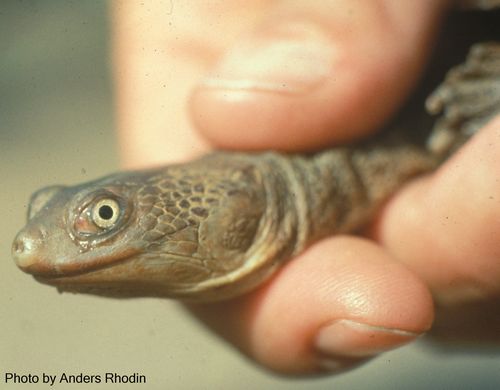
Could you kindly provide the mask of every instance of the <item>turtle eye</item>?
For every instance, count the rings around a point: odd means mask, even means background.
[[[121,212],[119,203],[115,200],[110,198],[105,198],[100,200],[93,206],[92,211],[92,220],[99,228],[106,229],[113,226],[119,218]]]
[[[86,239],[91,236],[103,236],[109,233],[116,232],[123,224],[126,220],[129,212],[126,202],[122,199],[106,194],[108,196],[98,196],[92,195],[97,199],[91,199],[91,201],[78,210],[73,220],[73,232],[79,237]]]

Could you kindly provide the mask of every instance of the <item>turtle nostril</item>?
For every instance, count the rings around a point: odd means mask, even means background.
[[[19,254],[23,253],[25,248],[24,243],[21,239],[16,239],[13,244],[13,252],[17,254]]]
[[[40,237],[42,233],[37,230],[35,231],[20,231],[14,240],[12,247],[12,255],[17,265],[21,268],[25,270],[37,262],[37,257],[41,243]]]

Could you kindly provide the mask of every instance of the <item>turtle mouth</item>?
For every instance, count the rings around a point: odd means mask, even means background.
[[[32,275],[36,280],[43,281],[52,281],[68,279],[73,279],[87,275],[90,275],[100,271],[114,267],[133,260],[140,252],[139,249],[129,247],[118,253],[102,254],[98,256],[90,251],[88,256],[85,254],[80,254],[76,257],[71,257],[54,260],[43,256],[38,256],[36,262],[32,265],[28,267],[20,267],[23,271]]]
[[[127,268],[129,263],[134,261],[133,254],[127,257],[111,263],[103,263],[96,267],[80,269],[70,273],[66,272],[64,274],[58,273],[53,274],[33,275],[34,279],[43,284],[56,287],[59,292],[81,293],[108,296],[112,297],[125,295],[125,291],[130,291],[130,296],[136,296],[138,293],[132,294],[132,291],[136,291],[138,286],[127,277],[127,273],[123,273],[123,267]]]
[[[211,271],[199,263],[193,262],[192,258],[188,257],[171,255],[168,260],[158,260],[147,255],[139,256],[132,253],[127,256],[111,262],[103,262],[97,267],[73,270],[73,272],[36,274],[32,275],[38,282],[55,287],[61,292],[81,293],[113,297],[146,297],[150,296],[163,297],[175,297],[185,291],[191,291],[194,285],[201,280],[207,279]],[[184,274],[197,274],[197,280],[181,280],[175,279],[179,274],[175,265],[179,263],[182,259]]]
[[[97,283],[97,279],[102,275],[108,275],[106,280],[120,280],[116,277],[112,278],[112,274],[118,276],[118,272],[113,272],[113,269],[118,266],[126,266],[126,263],[133,262],[137,253],[133,252],[123,257],[101,258],[96,261],[85,263],[76,263],[69,266],[66,263],[64,267],[53,267],[45,272],[32,273],[32,276],[38,281],[45,284],[50,284],[55,286],[62,285],[70,285],[89,282]]]

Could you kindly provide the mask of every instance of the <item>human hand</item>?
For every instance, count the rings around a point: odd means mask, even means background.
[[[446,5],[446,1],[404,2],[385,0],[367,2],[344,0],[332,2],[297,2],[269,4],[265,2],[145,4],[127,2],[115,3],[115,72],[117,80],[118,123],[125,166],[132,167],[186,160],[211,148],[252,149],[311,150],[359,138],[375,130],[395,110],[416,81],[427,55],[427,48]],[[500,229],[498,199],[498,148],[494,141],[500,130],[500,121],[494,122],[435,174],[412,182],[391,200],[370,231],[374,240],[341,236],[323,240],[289,263],[265,286],[243,297],[219,304],[190,306],[191,311],[254,360],[275,371],[297,374],[349,368],[379,353],[411,341],[430,328],[434,313],[429,287],[441,303],[449,304],[498,294],[500,277],[498,233]]]

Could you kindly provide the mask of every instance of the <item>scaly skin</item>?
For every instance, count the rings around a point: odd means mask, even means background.
[[[32,196],[28,223],[14,241],[13,254],[18,266],[42,282],[56,286],[61,290],[122,297],[137,296],[166,296],[195,301],[212,301],[230,298],[250,290],[266,280],[281,264],[321,238],[336,233],[354,232],[365,225],[385,200],[410,178],[434,168],[443,157],[500,110],[500,45],[490,44],[473,48],[465,65],[452,70],[444,84],[428,100],[428,108],[435,113],[444,109],[445,115],[437,124],[428,149],[382,136],[364,144],[327,150],[310,156],[286,155],[270,152],[259,154],[217,152],[190,163],[143,171],[119,173],[99,180],[72,187],[55,186],[40,190]]]

